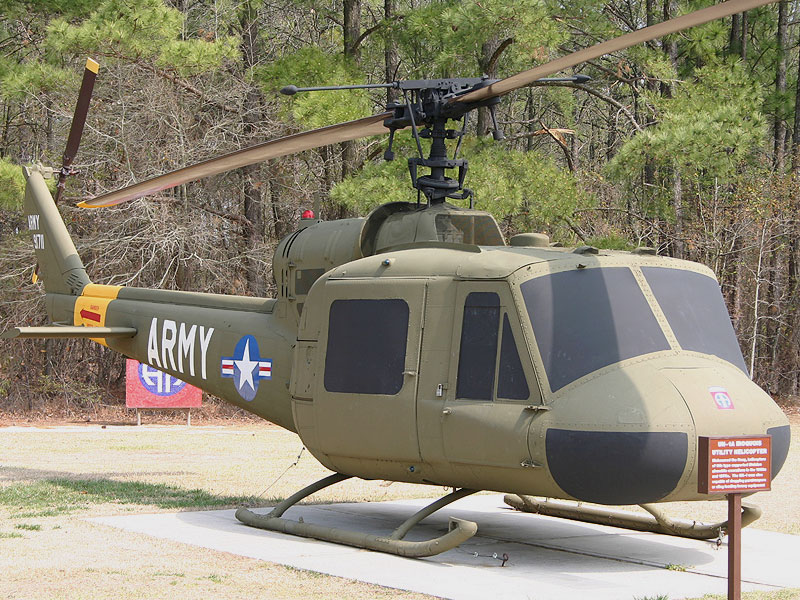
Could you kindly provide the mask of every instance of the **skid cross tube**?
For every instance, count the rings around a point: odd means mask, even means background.
[[[641,504],[640,507],[649,512],[652,517],[623,510],[619,510],[598,506],[575,505],[549,500],[541,500],[522,495],[506,495],[504,499],[505,503],[520,511],[636,530],[645,531],[694,539],[719,539],[727,533],[728,521],[712,524],[667,517],[662,511],[651,504]],[[742,526],[749,525],[761,516],[761,509],[753,505],[742,505]]]
[[[408,557],[418,558],[432,556],[454,548],[473,536],[477,531],[477,523],[450,517],[448,532],[441,536],[428,540],[416,542],[402,540],[409,530],[426,517],[447,505],[478,490],[460,489],[445,496],[421,509],[404,522],[388,537],[316,525],[282,518],[283,513],[289,508],[306,497],[329,486],[351,478],[349,476],[337,473],[326,477],[302,489],[277,505],[267,515],[259,515],[241,506],[234,515],[243,524],[263,529],[336,543]]]

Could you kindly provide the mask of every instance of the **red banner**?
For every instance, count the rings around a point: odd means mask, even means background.
[[[130,408],[189,408],[202,407],[202,391],[198,388],[150,366],[131,359],[127,359],[126,370],[126,406]]]

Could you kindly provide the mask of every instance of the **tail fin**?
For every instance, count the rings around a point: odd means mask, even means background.
[[[39,266],[39,278],[43,280],[45,291],[49,293],[73,295],[77,296],[90,281],[80,258],[45,182],[40,167],[22,167],[27,182],[25,194],[24,211],[27,217],[28,227],[32,234],[35,251]]]

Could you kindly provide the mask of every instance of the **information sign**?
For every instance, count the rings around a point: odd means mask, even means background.
[[[701,437],[699,439],[698,460],[699,464],[698,483],[698,492],[705,494],[736,494],[771,490],[771,436],[725,437]]]
[[[126,407],[131,408],[187,408],[200,407],[202,403],[202,391],[198,388],[150,366],[131,359],[127,359],[126,370]]]

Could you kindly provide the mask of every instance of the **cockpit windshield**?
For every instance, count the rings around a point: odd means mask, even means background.
[[[669,344],[644,295],[631,270],[627,266],[570,270],[534,278],[523,283],[521,289],[541,357],[548,377],[550,388],[554,392],[581,377],[608,365],[641,355],[669,349]]]
[[[681,347],[687,350],[715,355],[733,364],[746,373],[747,369],[739,346],[718,284],[713,278],[691,271],[659,267],[642,267],[642,271]]]
[[[632,271],[626,267],[604,267],[560,272],[534,278],[523,283],[520,287],[551,389],[554,392],[583,376],[606,366],[637,356],[669,349],[669,344]],[[714,355],[731,363],[746,373],[746,367],[717,282],[711,277],[693,271],[660,267],[642,267],[641,270],[682,349]]]

